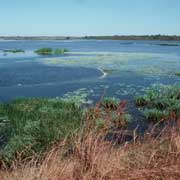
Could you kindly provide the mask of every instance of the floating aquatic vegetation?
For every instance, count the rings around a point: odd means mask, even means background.
[[[112,74],[124,71],[129,71],[142,75],[149,75],[153,76],[162,75],[171,75],[180,68],[180,64],[179,62],[180,58],[174,55],[157,54],[151,53],[128,53],[106,52],[75,52],[77,53],[70,52],[72,53],[68,53],[68,56],[59,58],[48,58],[40,60],[43,63],[47,65],[66,66],[73,66],[93,68],[99,69],[105,73],[106,75],[111,74]],[[170,62],[171,64],[170,69],[169,66]]]
[[[85,67],[98,68],[106,70],[111,70],[111,74],[113,70],[114,71],[123,69],[123,66],[127,65],[128,61],[136,59],[140,59],[142,60],[154,57],[154,55],[141,53],[109,53],[85,54],[82,56],[79,52],[79,57],[77,54],[76,56],[72,55],[73,56],[69,55],[68,57],[61,57],[61,59],[59,59],[59,65],[62,66],[80,66]],[[47,58],[40,61],[50,66],[54,59],[52,58]],[[57,60],[59,58],[55,58],[57,62]]]
[[[170,117],[171,113],[175,113],[178,116],[180,116],[180,85],[155,85],[152,87],[147,89],[146,94],[142,96],[136,97],[135,103],[139,108],[140,106],[145,115],[147,119],[155,121],[165,120],[165,119]]]
[[[84,105],[92,104],[93,102],[92,100],[88,99],[88,98],[90,94],[90,93],[86,88],[83,88],[79,89],[75,91],[66,93],[62,98],[59,99],[61,99],[68,102],[73,102],[77,105],[79,106]],[[92,90],[91,93],[93,93]]]
[[[140,85],[134,84],[130,84],[121,83],[117,84],[118,91],[117,89],[115,93],[116,95],[125,96],[136,96],[145,91],[145,87]]]

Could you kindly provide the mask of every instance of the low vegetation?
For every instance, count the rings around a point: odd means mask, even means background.
[[[96,131],[89,125],[92,122],[87,120],[86,126],[83,127],[82,131],[72,138],[71,141],[64,140],[53,146],[51,150],[48,151],[42,160],[35,158],[28,162],[18,161],[14,162],[10,169],[5,168],[0,171],[0,178],[7,180],[42,180],[46,179],[51,180],[100,180],[98,179],[107,180],[131,180],[160,179],[167,180],[171,179],[176,180],[180,180],[180,173],[179,169],[180,163],[180,138],[179,125],[173,126],[168,125],[157,135],[158,130],[154,127],[146,132],[143,137],[139,137],[135,131],[133,131],[134,136],[132,141],[122,143],[120,147],[115,146],[113,141],[105,141],[104,138],[107,132],[105,130],[101,131]]]
[[[179,72],[174,74],[177,76],[180,76],[180,73]]]
[[[99,103],[93,108],[86,110],[82,111],[79,105],[77,105],[73,102],[67,100],[57,99],[45,99],[34,98],[30,99],[22,99],[16,100],[8,104],[4,104],[0,105],[0,133],[3,139],[3,144],[0,152],[0,156],[3,161],[8,164],[12,164],[10,163],[17,158],[29,158],[35,154],[37,155],[42,153],[46,151],[49,147],[63,139],[70,137],[81,128],[86,121],[87,124],[87,115],[91,120],[91,125],[93,124],[92,130],[93,129],[99,130],[106,129],[109,133],[112,128],[119,128],[124,127],[128,124],[129,117],[126,111],[125,113],[126,103],[124,102],[120,102],[116,100],[110,98],[103,101],[99,104]]]
[[[178,117],[180,114],[180,86],[178,85],[167,86],[163,85],[158,85],[160,86],[155,86],[147,90],[145,95],[137,97],[136,98],[136,105],[141,108],[146,118],[152,121],[158,122],[159,121],[165,120],[170,117],[172,113],[175,113]]]
[[[75,131],[79,129],[82,122],[82,112],[79,107],[74,104],[75,103],[65,102],[61,100],[56,100],[38,99],[32,98],[34,99],[22,99],[14,101],[9,104],[2,104],[0,107],[0,133],[3,139],[4,143],[1,149],[0,154],[1,158],[8,164],[12,162],[13,160],[19,156],[26,158],[31,156],[37,153],[41,153],[48,149],[52,144],[67,137],[72,135]]]
[[[143,111],[149,120],[156,122],[163,120],[172,120],[170,121],[164,121],[164,126],[154,126],[146,130],[144,134],[138,134],[137,129],[133,130],[128,130],[128,123],[131,122],[131,117],[128,113],[127,108],[127,102],[112,98],[104,98],[93,107],[82,110],[81,106],[67,100],[59,99],[43,99],[39,98],[25,99],[20,99],[7,104],[0,104],[0,122],[1,146],[0,179],[11,180],[42,180],[46,179],[51,180],[72,180],[76,179],[81,180],[96,180],[100,179],[104,180],[129,179],[139,180],[148,179],[180,179],[180,174],[179,170],[180,162],[180,105],[180,88],[177,84],[172,86],[155,86],[149,89],[144,96],[137,97],[136,101],[136,105],[142,108]]]
[[[42,48],[35,51],[35,53],[39,55],[62,55],[68,52],[68,49],[58,49],[46,48]]]
[[[53,51],[51,48],[42,48],[37,50],[36,49],[35,53],[41,55],[52,55]]]

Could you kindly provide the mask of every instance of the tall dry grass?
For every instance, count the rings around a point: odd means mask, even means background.
[[[176,180],[180,180],[180,123],[168,123],[161,131],[155,126],[146,132],[143,137],[138,137],[135,131],[133,132],[134,136],[130,142],[119,141],[119,138],[115,139],[112,141],[105,141],[104,137],[107,135],[107,126],[103,129],[99,130],[94,129],[93,122],[97,117],[96,117],[99,113],[97,107],[94,110],[95,116],[87,116],[87,123],[83,130],[70,140],[65,140],[52,148],[45,156],[42,160],[35,158],[29,162],[16,161],[10,168],[3,168],[0,172],[0,179],[3,180],[122,180]],[[122,129],[119,133],[120,138],[122,135]],[[126,136],[125,132],[124,136]]]
[[[102,138],[102,134],[97,134],[93,132],[89,132],[84,136],[79,135],[73,139],[73,148],[69,148],[68,152],[66,143],[60,143],[60,145],[53,148],[46,156],[44,160],[40,163],[36,160],[23,164],[15,163],[11,168],[0,172],[0,176],[2,180],[114,180],[119,179],[128,180],[163,179],[167,180],[174,179],[180,180],[180,135],[178,128],[166,126],[157,136],[152,131],[145,134],[144,138],[138,138],[134,141],[117,146],[111,142],[107,142]]]

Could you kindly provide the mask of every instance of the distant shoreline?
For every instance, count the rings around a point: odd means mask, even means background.
[[[164,35],[143,35],[139,36],[135,35],[124,35],[118,36],[120,35],[116,35],[114,36],[86,36],[82,37],[70,36],[0,36],[0,40],[151,40],[170,41],[180,41],[180,36],[172,35],[174,36]]]

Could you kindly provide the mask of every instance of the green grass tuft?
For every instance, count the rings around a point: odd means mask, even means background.
[[[175,113],[178,117],[180,114],[180,85],[174,85],[170,86],[166,85],[159,85],[151,88],[146,91],[146,95],[142,96],[136,97],[135,102],[138,107],[141,107],[147,119],[155,121],[159,121],[167,118],[172,114],[170,113]]]

